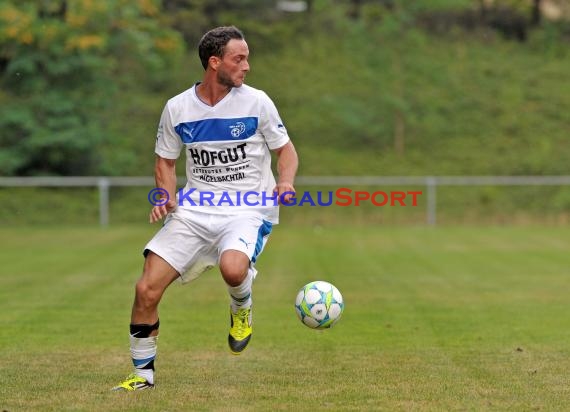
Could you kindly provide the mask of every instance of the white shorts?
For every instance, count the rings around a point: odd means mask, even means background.
[[[165,260],[178,272],[183,283],[191,281],[207,270],[218,264],[221,254],[226,250],[237,250],[246,254],[250,260],[250,267],[254,270],[253,265],[261,253],[271,233],[272,224],[264,219],[262,215],[256,214],[223,215],[219,214],[210,214],[194,211],[184,211],[183,214],[175,212],[168,215],[163,226],[147,244],[144,249],[145,258],[150,250]]]

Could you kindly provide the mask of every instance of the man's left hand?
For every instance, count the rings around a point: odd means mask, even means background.
[[[294,197],[296,192],[294,187],[291,183],[287,182],[279,182],[272,191],[277,194],[280,203],[285,204],[290,203],[292,198]]]

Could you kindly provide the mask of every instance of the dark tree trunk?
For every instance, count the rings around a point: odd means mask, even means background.
[[[541,22],[541,13],[540,8],[541,0],[533,0],[533,5],[531,13],[531,24],[534,26],[538,26]]]
[[[39,18],[56,18],[64,21],[67,11],[67,0],[62,0],[55,7],[52,2],[46,2],[44,1],[39,4],[38,13]]]
[[[350,7],[348,13],[348,17],[352,18],[353,19],[358,19],[360,16],[362,1],[363,0],[350,0]]]

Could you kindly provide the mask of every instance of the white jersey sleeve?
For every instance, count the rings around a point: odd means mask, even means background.
[[[270,150],[278,149],[288,143],[290,140],[286,129],[273,102],[266,93],[260,91],[261,95],[261,110],[259,122],[259,129],[263,135]]]
[[[168,159],[177,159],[179,156],[183,146],[183,143],[173,127],[171,113],[170,115],[169,104],[167,103],[164,108],[161,116],[158,128],[155,147],[155,153],[161,157]]]

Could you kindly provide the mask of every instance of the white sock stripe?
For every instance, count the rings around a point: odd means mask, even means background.
[[[152,348],[156,348],[158,336],[153,336],[146,338],[138,338],[132,335],[130,335],[130,344],[131,348],[140,349],[142,350]]]
[[[146,365],[155,358],[157,350],[157,336],[146,338],[137,338],[131,335],[130,338],[130,349],[133,362],[136,366],[140,366],[137,361],[143,361]]]

